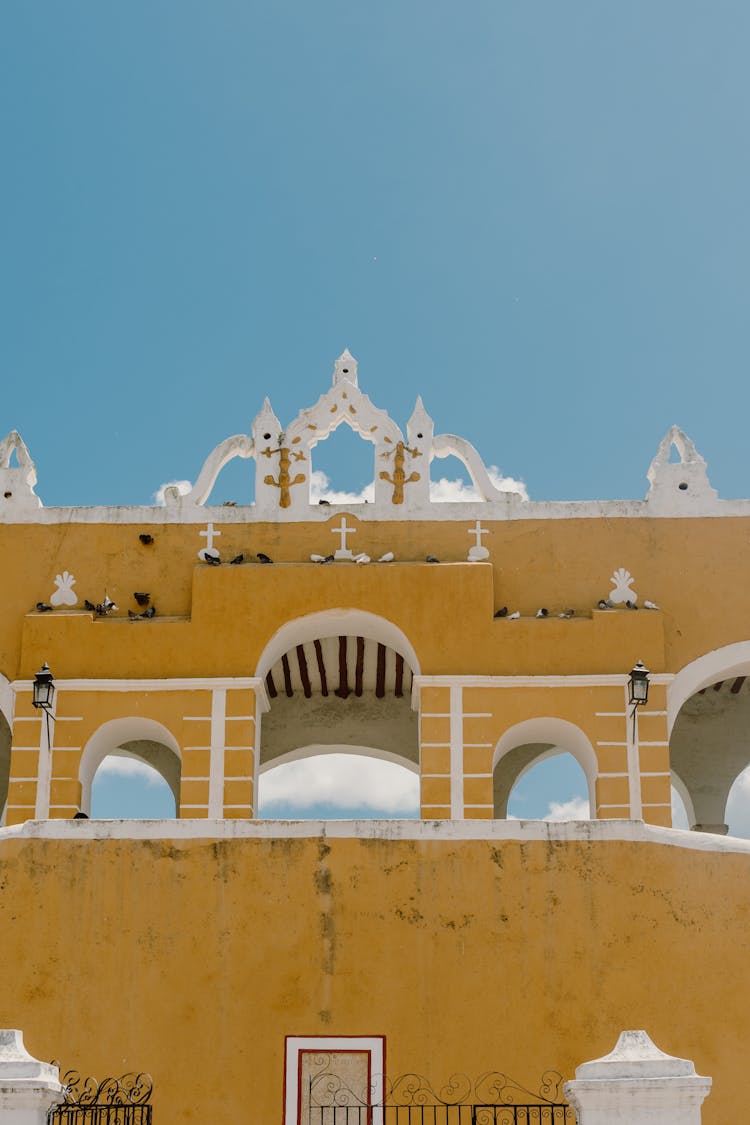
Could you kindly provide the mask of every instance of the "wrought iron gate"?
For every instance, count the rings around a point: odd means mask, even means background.
[[[130,1073],[119,1078],[108,1078],[99,1083],[94,1078],[83,1078],[77,1071],[68,1071],[62,1079],[65,1089],[65,1101],[48,1112],[47,1125],[152,1125],[152,1107],[149,1103],[153,1085],[150,1075]]]
[[[357,1092],[325,1066],[325,1056],[321,1056],[322,1067],[309,1079],[307,1092],[307,1120],[299,1125],[576,1125],[575,1111],[561,1099],[562,1076],[553,1070],[545,1072],[537,1092],[532,1092],[501,1072],[489,1072],[472,1083],[465,1075],[452,1075],[448,1083],[436,1090],[418,1074],[406,1074],[390,1082],[377,1081],[374,1086],[380,1095],[376,1101],[365,1091]]]

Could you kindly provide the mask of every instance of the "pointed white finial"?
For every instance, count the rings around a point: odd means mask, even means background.
[[[353,357],[348,348],[345,348],[342,354],[335,362],[333,376],[333,384],[334,386],[343,381],[347,381],[355,386],[358,386],[358,365],[357,360]]]

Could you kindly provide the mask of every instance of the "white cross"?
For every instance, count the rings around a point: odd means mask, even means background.
[[[336,553],[336,557],[343,558],[348,558],[352,556],[352,552],[347,545],[347,534],[356,533],[357,529],[350,527],[346,524],[345,516],[342,516],[341,526],[336,528],[331,529],[332,533],[337,533],[340,537],[340,546]]]
[[[205,549],[213,549],[214,545],[214,538],[221,536],[221,532],[215,530],[212,522],[209,522],[205,531],[204,530],[200,531],[199,535],[207,540]],[[200,552],[198,557],[201,557]]]
[[[482,542],[481,537],[485,534],[490,534],[489,529],[483,529],[481,526],[481,521],[477,520],[474,528],[470,528],[467,533],[475,536],[475,546],[478,548],[482,547]]]

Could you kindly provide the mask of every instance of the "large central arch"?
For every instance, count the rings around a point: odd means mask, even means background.
[[[592,817],[596,812],[595,784],[598,768],[596,754],[590,741],[581,729],[569,721],[554,717],[540,717],[523,721],[506,730],[498,742],[493,757],[493,781],[495,817],[506,818],[508,799],[514,786],[529,769],[544,759],[563,753],[570,753],[578,762],[586,776],[590,809]]]
[[[417,655],[407,637],[393,622],[367,611],[343,608],[310,614],[285,623],[269,641],[257,664],[256,675],[264,681],[270,705],[261,722],[259,768],[261,774],[272,766],[321,753],[341,751],[363,753],[418,770],[419,756],[418,717],[412,706],[412,679],[419,670]]]

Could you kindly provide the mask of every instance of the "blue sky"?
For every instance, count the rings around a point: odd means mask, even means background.
[[[282,422],[317,396],[344,344],[358,355],[362,385],[400,422],[421,392],[440,429],[463,434],[506,473],[526,479],[532,498],[642,496],[648,463],[667,426],[676,420],[693,436],[722,495],[747,495],[746,442],[750,238],[748,116],[750,7],[743,1],[477,0],[382,0],[380,4],[170,0],[5,2],[0,9],[0,122],[3,139],[0,363],[4,377],[0,429],[20,428],[40,468],[39,491],[46,503],[146,502],[161,481],[195,477],[206,452],[225,435],[245,429],[268,391]],[[342,451],[334,483],[348,487]]]
[[[38,465],[40,495],[46,504],[146,503],[164,480],[194,479],[207,452],[226,435],[246,430],[267,392],[283,423],[327,387],[334,357],[348,344],[360,360],[360,385],[401,424],[421,392],[438,428],[473,440],[487,463],[525,481],[532,499],[643,496],[649,461],[668,426],[676,421],[693,437],[722,496],[749,495],[745,422],[750,404],[750,146],[750,7],[745,0],[464,0],[318,1],[138,0],[117,4],[95,0],[6,0],[0,7],[0,240],[1,368],[0,434],[19,428]],[[316,459],[339,489],[366,485],[371,460],[339,433]],[[218,500],[249,494],[249,466],[234,464]]]

